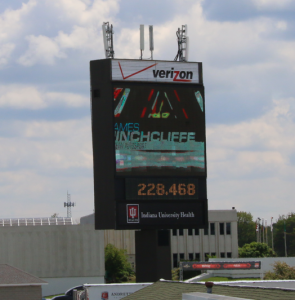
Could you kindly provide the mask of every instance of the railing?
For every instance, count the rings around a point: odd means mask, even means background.
[[[9,218],[11,219],[4,218],[0,218],[0,226],[36,226],[57,225],[73,225],[73,221],[72,218],[64,217],[60,217],[56,218]]]

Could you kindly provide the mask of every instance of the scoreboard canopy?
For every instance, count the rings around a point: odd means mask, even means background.
[[[93,148],[96,229],[133,229],[152,228],[156,229],[173,228],[203,228],[207,222],[206,161],[205,116],[204,88],[202,82],[202,63],[183,63],[179,62],[105,59],[90,62]]]

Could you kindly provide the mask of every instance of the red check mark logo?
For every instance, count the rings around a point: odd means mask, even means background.
[[[156,65],[158,64],[156,63],[150,66],[139,71],[125,77],[123,73],[123,72],[120,62],[118,62],[119,66],[122,76],[122,77],[124,80],[129,78],[146,70]]]
[[[179,76],[180,71],[174,71],[175,75],[173,79],[173,81],[184,82],[191,82],[191,80],[180,79],[176,78]]]

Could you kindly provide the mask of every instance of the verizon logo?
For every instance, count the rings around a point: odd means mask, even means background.
[[[171,70],[153,70],[153,74],[154,78],[169,78],[173,79],[173,81],[187,82],[191,82],[191,81],[193,78],[193,72],[191,71],[174,71],[174,68],[171,68]]]
[[[200,83],[199,74],[199,64],[197,63],[167,62],[169,61],[148,61],[116,60],[112,60],[112,80],[141,81],[164,82],[187,83]]]

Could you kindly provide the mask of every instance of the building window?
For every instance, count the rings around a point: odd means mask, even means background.
[[[177,236],[177,229],[173,229],[172,232],[173,236]]]
[[[200,253],[195,253],[195,259],[196,261],[200,261]]]
[[[219,230],[220,228],[219,232],[220,230],[220,235],[224,235],[224,223],[219,223]]]
[[[204,229],[204,235],[208,235],[208,227],[207,227],[205,228]]]
[[[199,229],[195,229],[195,235],[199,235]]]
[[[215,256],[216,258],[216,253],[211,253],[211,256]]]
[[[184,253],[179,253],[180,261],[184,260]]]
[[[193,259],[193,253],[189,253],[189,260],[192,261]]]
[[[210,233],[211,235],[215,235],[215,223],[210,223]]]
[[[183,236],[183,229],[179,229],[179,236]]]
[[[229,235],[231,234],[231,223],[226,223],[226,234]]]
[[[227,258],[231,258],[232,257],[232,253],[231,252],[227,252]]]
[[[176,268],[178,267],[178,257],[177,253],[173,253],[173,267]]]
[[[225,253],[223,252],[221,252],[220,255],[221,258],[225,258]]]
[[[191,236],[193,235],[193,229],[188,229],[188,235]]]
[[[209,257],[209,253],[205,253],[205,261],[208,261],[209,260],[208,255]]]

